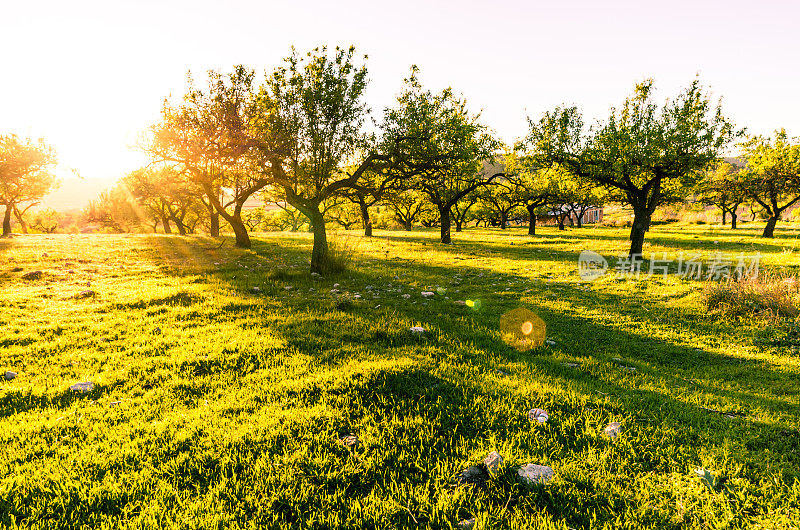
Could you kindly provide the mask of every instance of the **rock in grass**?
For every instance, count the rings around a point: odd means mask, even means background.
[[[503,461],[501,456],[498,452],[494,451],[487,455],[487,456],[484,460],[484,464],[489,472],[493,474],[497,472],[498,468],[502,465]]]
[[[458,476],[458,481],[459,485],[471,485],[474,487],[484,487],[488,477],[487,473],[481,468],[477,466],[472,466],[460,472]]]
[[[530,463],[522,467],[518,471],[518,475],[523,482],[530,484],[543,484],[552,479],[554,473],[552,468],[548,466],[544,466]]]
[[[256,286],[255,286],[251,288],[251,291],[254,293],[260,293],[261,291],[260,287]]]
[[[578,368],[581,366],[580,363],[568,362],[563,362],[562,365],[563,366],[571,368]]]
[[[9,381],[14,379],[17,375],[17,373],[12,371],[6,371],[4,374],[4,378]]]
[[[351,448],[357,448],[359,444],[359,440],[356,434],[351,433],[348,434],[344,434],[339,437],[340,442],[345,446]]]
[[[92,297],[94,297],[96,293],[94,291],[90,290],[84,290],[74,295],[75,300],[76,299],[84,299]]]
[[[545,344],[546,344],[551,347],[552,347],[556,346],[556,342],[552,339],[548,338],[545,340]]]
[[[470,518],[468,519],[460,520],[457,524],[459,530],[470,530],[474,527],[476,523],[476,519],[474,518]]]
[[[22,279],[30,281],[37,280],[41,279],[43,276],[43,272],[39,270],[35,270],[37,271],[31,271],[22,275]]]
[[[621,425],[620,422],[611,422],[604,428],[603,434],[613,439],[616,439],[620,433],[621,429]]]
[[[545,410],[536,408],[529,411],[528,414],[528,418],[532,421],[536,421],[543,424],[547,422],[549,418],[549,414]]]
[[[409,327],[409,331],[414,334],[421,334],[425,332],[425,328],[419,326],[415,326],[410,328]]]
[[[422,293],[421,291],[421,296],[425,297],[426,298],[434,296],[434,293],[429,291],[423,291]]]
[[[24,270],[22,267],[17,266],[13,268],[10,270],[13,272],[20,272]]]
[[[79,382],[74,384],[70,386],[70,390],[82,393],[86,393],[90,392],[93,388],[93,382]]]

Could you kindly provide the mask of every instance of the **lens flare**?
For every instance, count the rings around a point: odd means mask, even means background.
[[[506,343],[520,351],[526,351],[543,345],[546,337],[546,325],[543,320],[530,310],[521,307],[507,312],[500,317],[500,330]]]

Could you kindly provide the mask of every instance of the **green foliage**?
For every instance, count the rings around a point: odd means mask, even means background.
[[[35,230],[44,233],[54,233],[59,229],[62,216],[60,213],[51,208],[36,210],[31,216],[30,227]]]
[[[697,184],[698,199],[701,203],[718,207],[724,214],[730,214],[735,217],[739,206],[748,199],[748,185],[743,172],[740,168],[726,161],[720,161],[706,172],[703,179]]]
[[[721,151],[737,134],[722,114],[720,103],[715,106],[696,80],[675,98],[660,106],[653,101],[653,83],[649,80],[637,85],[634,92],[619,109],[612,108],[608,118],[587,129],[577,108],[557,108],[544,114],[538,122],[529,118],[530,132],[525,141],[530,157],[541,167],[561,166],[582,180],[604,187],[611,201],[632,206],[635,213],[631,234],[630,256],[641,254],[644,233],[649,229],[652,213],[661,205],[681,201],[702,176],[702,171],[718,158]]]
[[[406,166],[413,169],[404,184],[404,188],[422,191],[442,215],[441,242],[450,243],[449,216],[453,205],[478,188],[490,184],[499,174],[487,174],[483,171],[485,162],[492,162],[501,146],[488,127],[480,122],[480,115],[470,113],[465,99],[457,96],[450,87],[437,94],[424,88],[417,77],[418,69],[414,66],[398,99],[398,107],[386,109],[382,128],[388,141],[402,140],[402,150]]]
[[[202,205],[199,199],[202,192],[192,180],[187,178],[185,172],[180,172],[169,166],[159,166],[142,168],[131,172],[121,179],[121,183],[144,211],[148,213],[153,225],[161,222],[166,233],[170,231],[170,222],[174,223],[181,235],[192,232],[199,218],[203,213]]]
[[[800,200],[800,140],[788,136],[785,130],[777,131],[774,139],[759,137],[751,138],[742,145],[744,158],[748,161],[743,178],[743,185],[749,197],[762,207],[769,220],[763,235],[772,238],[772,231],[776,222],[784,211]]]
[[[0,135],[0,205],[6,206],[3,224],[3,237],[10,234],[10,219],[12,211],[17,210],[25,205],[29,206],[36,204],[57,185],[56,177],[49,171],[56,163],[55,151],[42,140],[35,142],[30,139],[21,139],[14,134]]]

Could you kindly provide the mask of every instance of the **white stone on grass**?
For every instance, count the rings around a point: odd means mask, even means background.
[[[414,327],[409,328],[410,332],[420,334],[425,332],[425,329],[422,327],[418,326],[414,326]]]
[[[548,466],[544,466],[536,464],[529,463],[519,469],[518,474],[522,481],[531,484],[543,484],[552,479],[554,473],[552,468]]]
[[[17,373],[12,371],[6,371],[4,374],[4,378],[9,381],[14,379],[17,375]]]
[[[426,298],[434,296],[435,293],[428,291],[422,291],[420,295]]]
[[[79,382],[74,384],[70,386],[70,390],[78,392],[85,393],[90,392],[93,388],[93,382]]]
[[[359,446],[359,440],[357,435],[351,433],[349,434],[340,436],[339,441],[347,447],[352,448]]]
[[[476,523],[476,519],[475,518],[472,518],[468,519],[462,520],[457,523],[459,530],[470,530],[474,527]]]
[[[536,408],[529,411],[528,414],[528,418],[532,421],[536,421],[543,424],[547,422],[549,418],[549,414],[545,410]]]
[[[603,434],[613,439],[616,439],[620,433],[621,429],[621,422],[611,422],[604,428]]]
[[[410,299],[411,297],[411,295],[407,293],[402,295],[402,298],[406,299]]]
[[[497,451],[493,451],[487,455],[487,456],[484,460],[484,464],[489,472],[493,474],[497,472],[498,468],[502,465],[503,461],[502,457]]]

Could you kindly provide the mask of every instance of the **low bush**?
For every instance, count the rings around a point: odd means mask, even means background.
[[[755,277],[747,277],[720,282],[709,282],[704,289],[704,296],[707,307],[710,311],[732,317],[749,316],[760,316],[773,319],[788,317],[797,317],[800,313],[800,279],[796,276],[783,273],[763,273]]]

